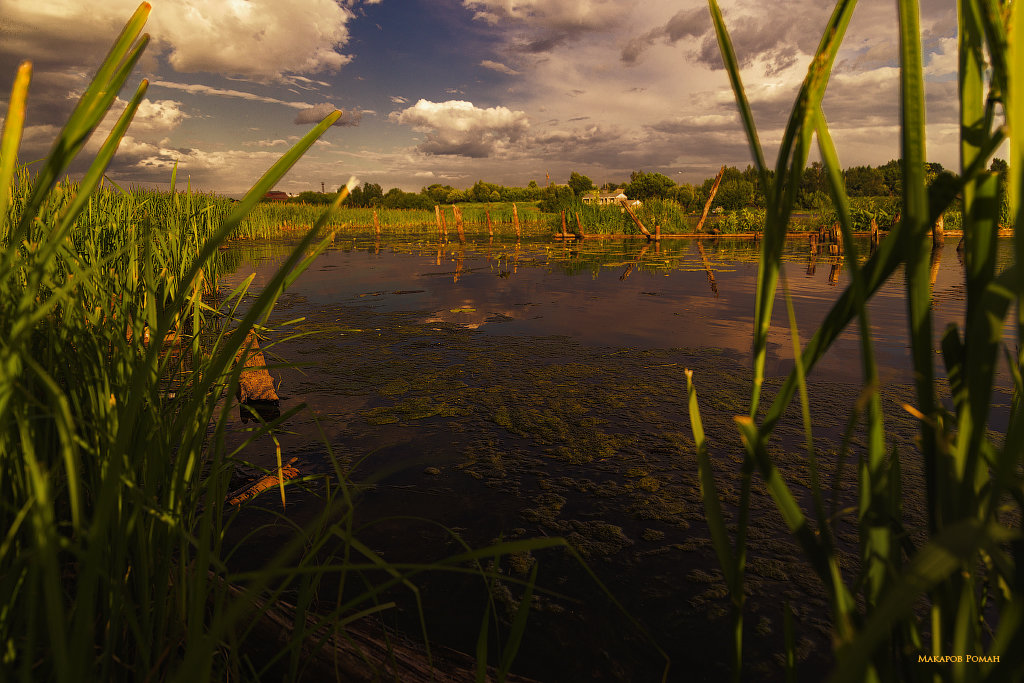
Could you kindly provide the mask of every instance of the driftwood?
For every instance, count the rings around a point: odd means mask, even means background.
[[[726,168],[724,164],[717,175],[712,187],[708,198],[705,204],[701,217],[695,230],[695,232],[701,232],[706,219]]]

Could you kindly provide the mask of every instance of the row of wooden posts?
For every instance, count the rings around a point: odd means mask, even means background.
[[[435,218],[439,237],[448,238],[448,226],[445,213],[439,205],[435,205]],[[459,241],[466,242],[462,209],[453,204],[452,210]],[[512,223],[517,239],[521,238],[522,232],[516,205],[512,203],[512,210],[513,218]],[[489,209],[486,209],[486,223],[489,237],[494,237],[494,228]],[[379,237],[381,233],[381,226],[376,208],[373,212],[373,222],[375,234]]]

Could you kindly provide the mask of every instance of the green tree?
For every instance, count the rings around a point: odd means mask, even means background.
[[[694,202],[695,196],[695,188],[689,184],[683,184],[675,186],[674,190],[674,194],[672,198],[676,200],[684,209],[689,210],[690,205]]]
[[[856,166],[844,170],[844,177],[847,194],[852,197],[864,197],[883,196],[888,194],[883,174],[880,170],[871,166]]]
[[[630,182],[625,186],[624,190],[628,198],[642,200],[655,197],[664,198],[671,196],[675,183],[665,175],[655,172],[647,173],[642,171],[631,172]]]
[[[576,197],[581,197],[587,192],[593,189],[594,185],[591,179],[586,176],[573,171],[569,177],[568,184]]]
[[[434,204],[441,204],[446,202],[448,195],[454,188],[449,185],[444,185],[436,183],[422,189],[420,193],[429,197]]]
[[[878,168],[878,171],[882,174],[886,191],[889,196],[902,196],[902,164],[900,160],[891,160]]]

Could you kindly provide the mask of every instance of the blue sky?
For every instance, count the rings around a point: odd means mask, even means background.
[[[599,182],[627,180],[631,170],[661,171],[679,182],[700,182],[724,163],[745,167],[751,160],[712,31],[705,1],[696,0],[155,0],[147,30],[154,39],[131,84],[150,79],[148,96],[109,174],[119,182],[166,186],[173,164],[199,188],[238,196],[318,117],[337,107],[346,114],[277,187],[288,192],[337,187],[353,175],[362,180],[413,191],[435,182],[466,188],[479,179],[513,185],[565,181],[574,169]],[[35,66],[22,161],[41,158],[120,27],[137,5],[134,0],[0,0],[0,90],[4,110],[16,64],[30,58]],[[898,155],[898,84],[895,5],[890,0],[862,0],[856,10],[824,103],[843,165],[881,164]],[[811,0],[722,0],[767,155],[772,158],[797,88],[831,9]],[[955,5],[929,0],[922,4],[922,39],[926,54],[930,158],[957,168]]]

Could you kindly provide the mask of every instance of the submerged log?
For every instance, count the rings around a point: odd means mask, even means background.
[[[226,503],[232,506],[236,506],[255,497],[261,493],[275,487],[283,484],[283,482],[299,478],[299,469],[294,465],[299,459],[294,457],[272,474],[268,474],[255,481],[244,486],[227,496]]]
[[[273,380],[266,368],[266,362],[258,344],[256,334],[250,330],[235,359],[236,364],[244,359],[243,369],[240,374],[236,397],[241,403],[262,402],[270,402],[277,403],[279,398],[275,390]]]

